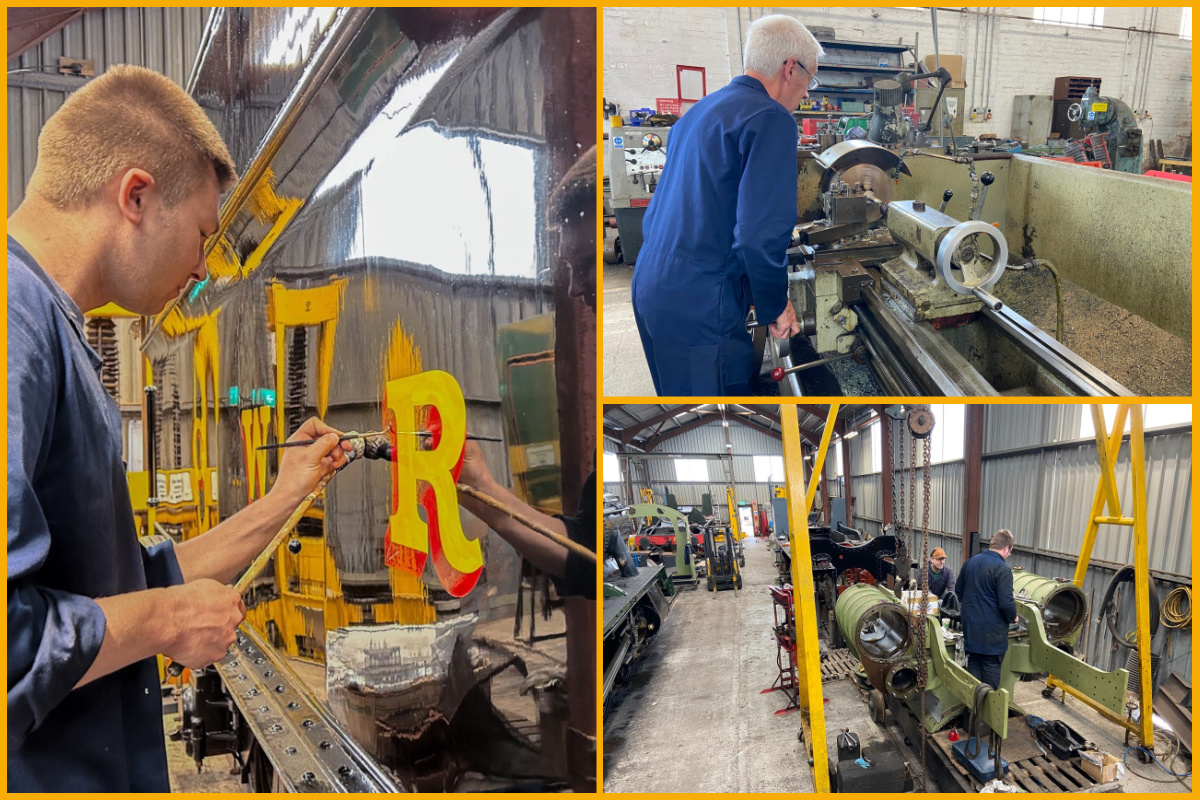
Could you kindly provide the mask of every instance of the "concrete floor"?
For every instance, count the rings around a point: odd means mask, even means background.
[[[630,292],[633,270],[629,265],[605,265],[603,277],[603,316],[602,320],[603,356],[603,388],[606,399],[625,397],[655,396],[655,391],[634,320]]]
[[[776,581],[772,554],[762,540],[746,539],[742,591],[684,591],[675,602],[652,650],[635,672],[627,693],[610,711],[604,723],[604,792],[795,792],[812,790],[809,769],[797,737],[800,721],[795,713],[773,716],[787,702],[781,692],[761,694],[777,676],[772,604],[765,588]]]
[[[763,540],[747,539],[743,591],[684,591],[677,597],[655,644],[613,702],[604,723],[604,791],[609,792],[799,792],[812,790],[811,771],[797,735],[801,723],[796,712],[777,716],[773,713],[787,704],[781,692],[760,693],[776,679],[773,608],[766,587],[777,581],[772,552]],[[835,735],[846,727],[859,734],[862,744],[888,739],[910,759],[910,770],[920,773],[919,748],[905,748],[905,735],[889,713],[886,726],[873,724],[863,694],[847,679],[824,684],[828,752],[836,752]],[[1073,700],[1066,705],[1040,697],[1041,682],[1018,683],[1016,700],[1029,713],[1066,722],[1109,753],[1124,754],[1121,730]],[[1184,786],[1160,772],[1165,781],[1143,779],[1128,770],[1120,788],[1125,792],[1187,791]],[[1135,765],[1138,773],[1154,775],[1157,766]],[[931,779],[927,791],[941,791]]]
[[[1064,344],[1140,396],[1191,396],[1191,345],[1064,279]],[[630,297],[633,267],[623,264],[604,266],[604,297],[602,330],[604,361],[603,388],[607,397],[655,396],[634,321]],[[1054,286],[1044,273],[1010,271],[992,291],[1039,327],[1053,335],[1055,324]]]

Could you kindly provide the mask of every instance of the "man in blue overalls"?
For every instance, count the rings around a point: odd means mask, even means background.
[[[753,363],[753,344],[744,324],[751,305],[777,338],[788,338],[801,330],[787,292],[786,252],[797,217],[797,127],[791,112],[816,84],[817,57],[823,52],[810,32],[792,16],[774,15],[761,18],[750,27],[745,47],[745,74],[693,106],[672,129],[663,173],[644,219],[644,241],[633,276],[632,296],[635,319],[658,396],[702,396],[746,394],[759,365]]]
[[[1001,680],[1001,666],[1008,647],[1009,624],[1018,620],[1014,597],[1012,571],[1006,561],[1013,551],[1014,538],[1010,531],[1002,529],[993,534],[988,550],[974,556],[965,563],[955,585],[955,591],[961,603],[960,617],[963,628],[964,647],[968,656],[967,671],[978,680],[997,690]]]

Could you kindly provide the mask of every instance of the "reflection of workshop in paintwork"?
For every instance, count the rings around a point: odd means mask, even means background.
[[[594,9],[267,8],[76,9],[9,17],[10,115],[25,114],[9,150],[9,445],[9,537],[9,791],[588,791],[595,785],[595,368],[594,347],[595,151],[577,145],[594,131]],[[95,104],[136,110],[147,123],[133,139]],[[75,172],[100,178],[79,200],[51,193]],[[224,604],[219,625],[184,599]]]
[[[1191,792],[1191,405],[629,405],[604,406],[603,673],[605,792]],[[679,764],[662,755],[693,746],[699,733],[706,756]]]
[[[777,15],[746,8],[606,8],[603,100],[605,201],[604,388],[608,396],[939,396],[1186,396],[1191,394],[1191,128],[1190,11],[1176,8],[860,8],[780,8]]]

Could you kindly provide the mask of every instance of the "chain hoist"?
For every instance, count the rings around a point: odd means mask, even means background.
[[[905,442],[906,438],[903,434],[902,422],[896,419],[894,441],[896,442],[898,458],[895,465],[898,469],[892,468],[893,499],[894,511],[898,496],[899,514],[893,514],[893,523],[897,544],[897,560],[905,549],[904,544],[905,501],[904,494],[903,474]]]
[[[917,449],[915,440],[909,450],[908,489],[909,494],[908,511],[908,538],[910,546],[907,550],[906,558],[911,562],[910,554],[916,550],[915,524],[917,508],[916,507],[916,465]],[[906,562],[905,567],[905,577],[911,576],[911,564]]]
[[[928,656],[927,641],[929,562],[930,516],[932,475],[931,466],[931,434],[934,424],[934,417],[928,409],[918,408],[909,413],[907,421],[909,431],[914,438],[922,441],[922,507],[920,520],[922,533],[918,570],[918,596],[916,633],[917,647],[918,685],[921,691],[921,781],[922,791],[927,791],[926,766],[928,735],[925,725],[926,709],[926,688],[928,677]],[[915,494],[916,445],[914,441],[910,454],[910,492]],[[911,514],[916,517],[915,495],[910,494]]]

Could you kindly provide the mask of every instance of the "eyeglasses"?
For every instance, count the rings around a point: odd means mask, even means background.
[[[786,59],[784,63],[786,65],[790,61],[795,61],[796,65],[807,74],[811,77],[808,86],[808,91],[814,91],[820,84],[820,82],[813,71],[808,70],[800,61],[798,58]]]

